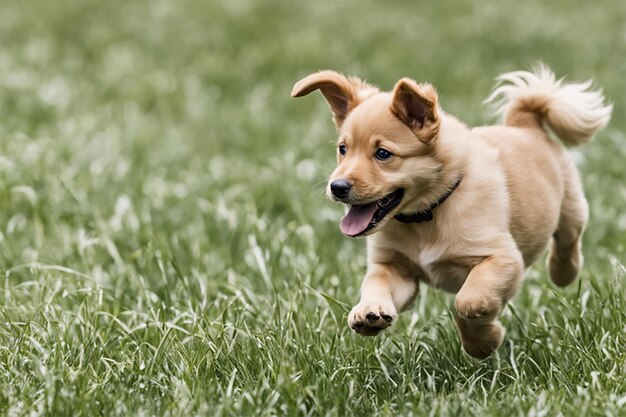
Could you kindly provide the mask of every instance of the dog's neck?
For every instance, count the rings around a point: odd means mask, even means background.
[[[458,187],[463,179],[463,175],[459,175],[453,185],[442,195],[435,202],[431,204],[429,208],[425,210],[411,214],[406,215],[406,214],[399,213],[394,216],[394,219],[400,222],[405,223],[419,223],[432,220],[433,218],[433,210],[437,207],[444,203],[450,196]]]

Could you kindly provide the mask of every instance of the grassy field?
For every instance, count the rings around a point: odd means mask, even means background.
[[[4,1],[0,5],[0,415],[332,416],[626,416],[626,3],[616,1],[337,2],[255,1],[124,2]],[[522,290],[502,315],[509,335],[495,356],[479,362],[462,353],[452,316],[453,297],[425,287],[412,309],[379,338],[355,336],[346,325],[347,312],[356,300],[365,265],[364,242],[343,237],[337,226],[343,209],[325,199],[322,190],[334,163],[334,128],[321,95],[295,101],[288,96],[294,82],[314,70],[330,68],[361,76],[386,89],[405,74],[437,86],[443,108],[472,125],[495,122],[490,110],[481,104],[499,73],[528,67],[540,60],[574,81],[593,77],[615,106],[613,121],[592,144],[575,151],[592,210],[585,241],[586,266],[579,281],[567,289],[555,288],[541,262],[529,270]]]

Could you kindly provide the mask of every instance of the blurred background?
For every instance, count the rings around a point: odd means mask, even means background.
[[[311,72],[328,68],[359,76],[387,90],[403,75],[430,82],[438,88],[443,108],[473,126],[496,121],[490,109],[482,105],[498,74],[545,62],[559,75],[575,81],[593,77],[616,107],[610,128],[580,155],[589,188],[611,190],[611,195],[623,195],[623,141],[626,81],[626,15],[620,2],[603,2],[603,7],[582,2],[516,3],[481,2],[397,3],[318,2],[314,5],[287,1],[259,2],[237,0],[230,2],[85,2],[4,2],[1,19],[0,82],[3,224],[14,223],[11,243],[5,242],[0,261],[6,264],[43,255],[50,261],[66,262],[72,257],[62,242],[70,245],[81,227],[87,235],[117,215],[120,225],[108,235],[114,241],[118,232],[126,251],[145,245],[143,237],[164,232],[163,242],[172,242],[171,230],[182,238],[176,245],[212,245],[210,238],[232,238],[228,225],[245,221],[249,205],[268,225],[293,221],[299,225],[316,222],[316,231],[338,241],[335,222],[340,210],[327,202],[320,191],[334,163],[335,132],[322,97],[294,100],[288,96],[294,82]],[[620,221],[623,197],[594,211],[596,215]],[[147,228],[139,233],[127,233],[130,219],[131,228]]]
[[[345,325],[346,310],[356,301],[365,263],[364,241],[344,239],[337,227],[343,210],[324,198],[325,181],[335,162],[335,131],[326,104],[319,93],[299,100],[289,98],[293,83],[318,69],[332,69],[363,78],[387,90],[403,75],[434,84],[444,109],[472,126],[497,122],[491,110],[482,104],[497,75],[543,62],[569,81],[592,79],[614,105],[613,121],[592,144],[573,151],[589,196],[592,216],[585,240],[587,267],[580,286],[555,295],[549,288],[543,265],[533,268],[516,303],[525,315],[508,334],[515,340],[526,340],[524,323],[538,320],[531,311],[541,305],[577,303],[585,289],[599,289],[593,300],[600,305],[626,261],[626,116],[626,5],[620,1],[575,1],[312,2],[232,0],[226,1],[1,1],[0,6],[0,277],[1,320],[0,335],[0,410],[84,411],[95,405],[105,414],[147,410],[262,414],[271,410],[320,410],[341,415],[352,409],[366,414],[379,404],[388,404],[391,415],[402,409],[385,386],[386,368],[410,351],[411,337],[365,342],[353,339]],[[451,297],[430,291],[393,331],[408,335],[427,330],[418,326],[446,323],[432,341],[440,349],[460,350],[449,314]],[[333,371],[354,360],[355,352],[377,351],[384,340],[396,346],[386,365],[373,359],[371,376],[346,373],[344,382],[331,378]],[[379,391],[358,404],[333,386],[369,378]],[[239,343],[238,334],[248,335],[239,347],[217,347],[217,336]],[[439,380],[444,388],[467,374],[461,371]],[[337,362],[326,372],[315,368],[331,354]],[[420,392],[427,378],[420,374],[409,377]],[[453,356],[472,373],[479,368],[461,356]],[[308,389],[293,379],[292,372],[303,372]],[[245,392],[265,405],[246,405]],[[423,367],[441,368],[439,361],[425,360]],[[319,353],[311,346],[335,346]],[[264,344],[274,339],[281,350]],[[231,402],[222,401],[230,386]],[[266,371],[272,357],[277,367]],[[504,398],[500,405],[517,406]],[[69,382],[76,390],[62,391]]]

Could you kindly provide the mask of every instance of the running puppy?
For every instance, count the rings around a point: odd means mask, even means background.
[[[339,133],[337,144],[338,166],[329,179],[328,196],[349,206],[340,224],[341,232],[350,237],[367,236],[368,264],[359,302],[349,314],[348,323],[360,335],[374,335],[392,324],[398,313],[414,301],[420,281],[456,294],[456,320],[465,352],[476,358],[486,358],[501,345],[505,331],[497,318],[504,306],[518,291],[525,270],[550,246],[548,261],[550,276],[556,285],[565,286],[574,281],[582,265],[581,236],[588,218],[588,209],[577,170],[563,146],[549,135],[546,126],[566,145],[574,146],[588,142],[594,134],[608,123],[612,110],[600,92],[588,90],[592,83],[562,84],[548,68],[541,66],[533,72],[520,71],[503,74],[488,101],[500,101],[505,125],[470,128],[440,108],[436,91],[431,84],[418,84],[410,78],[399,79],[392,92],[383,92],[355,77],[347,77],[332,71],[322,71],[308,76],[295,84],[291,96],[300,97],[319,89],[327,100]]]

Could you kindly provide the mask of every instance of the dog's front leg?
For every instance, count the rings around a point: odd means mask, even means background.
[[[487,257],[473,268],[456,297],[455,303],[457,312],[456,321],[460,334],[464,350],[470,355],[477,358],[485,358],[495,351],[502,343],[505,331],[497,318],[504,305],[517,291],[520,285],[523,273],[523,264],[522,257],[518,250],[514,249],[506,253]]]
[[[417,280],[408,267],[399,263],[371,263],[369,267],[361,288],[361,300],[351,311],[348,318],[348,325],[359,334],[365,336],[373,336],[392,324],[397,317],[397,313],[407,306],[415,297],[417,290]]]

